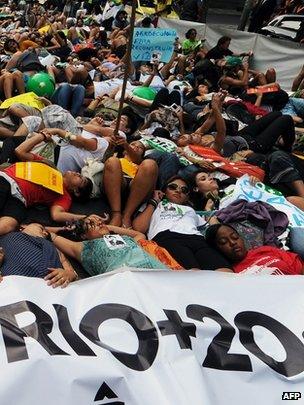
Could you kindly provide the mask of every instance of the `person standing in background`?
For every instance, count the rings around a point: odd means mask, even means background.
[[[183,3],[182,9],[180,17],[183,20],[191,21],[196,22],[206,23],[206,19],[208,7],[209,0],[185,0]]]
[[[251,14],[249,27],[248,28],[248,32],[256,32],[258,33],[263,26],[269,21],[271,17],[274,13],[280,1],[276,0],[256,0],[256,1]]]

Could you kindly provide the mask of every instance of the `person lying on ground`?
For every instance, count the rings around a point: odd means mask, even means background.
[[[114,156],[106,160],[104,168],[103,183],[103,187],[111,208],[111,225],[122,226],[128,228],[132,226],[132,217],[138,207],[150,196],[154,189],[157,180],[158,172],[157,164],[154,160],[148,159],[143,160],[145,149],[144,145],[138,141],[134,141],[129,144],[124,137],[116,137],[116,146],[122,146],[124,150],[122,159]],[[122,192],[128,191],[128,196],[122,212]]]
[[[304,274],[304,262],[297,254],[274,247],[270,246],[263,246],[252,249],[247,252],[244,241],[233,227],[226,225],[217,224],[209,227],[206,233],[206,238],[207,242],[227,258],[232,264],[233,271],[236,273],[262,275],[260,274],[285,275],[300,275]]]
[[[190,193],[190,188],[185,180],[179,176],[175,176],[169,180],[162,190],[155,191],[153,197],[148,203],[145,209],[136,216],[133,222],[133,228],[142,233],[147,233],[148,239],[155,241],[158,245],[163,247],[186,269],[212,270],[229,268],[229,263],[225,258],[214,251],[214,249],[209,247],[198,228],[205,225],[206,221],[196,213],[190,205],[189,197]]]
[[[0,235],[2,235],[15,230],[18,225],[23,221],[27,213],[27,208],[38,204],[48,206],[50,211],[51,218],[57,222],[64,222],[70,220],[83,218],[84,215],[69,213],[72,202],[72,198],[82,201],[89,199],[93,187],[91,180],[74,172],[67,172],[63,175],[58,171],[43,163],[37,162],[21,162],[12,165],[0,172]],[[48,179],[52,179],[51,183]]]
[[[168,267],[142,249],[138,243],[140,240],[145,239],[145,235],[133,230],[105,224],[105,219],[94,215],[70,224],[69,230],[62,233],[68,237],[60,236],[60,233],[51,233],[51,237],[54,245],[66,255],[80,262],[88,274],[92,276],[105,273],[123,267],[130,267],[144,269],[168,269]],[[70,240],[71,236],[78,241]]]
[[[78,276],[65,256],[55,247],[51,241],[49,232],[41,225],[37,223],[32,223],[27,225],[22,225],[18,231],[11,232],[0,237],[0,260],[1,270],[0,281],[4,277],[10,275],[17,275],[22,276],[43,278],[54,288],[60,286],[64,288],[71,282],[77,280]]]
[[[215,116],[213,106],[213,113],[207,119],[202,126],[198,128],[194,134],[187,134],[180,137],[177,142],[178,146],[185,146],[191,144],[196,144],[213,149],[227,157],[240,150],[250,150],[256,153],[266,154],[270,152],[280,139],[280,149],[290,153],[295,140],[295,125],[290,115],[284,115],[280,112],[272,112],[260,118],[237,132],[237,138],[231,136],[223,138],[223,130],[217,132],[222,136],[209,134],[203,135],[210,129],[214,122],[214,117],[217,118],[218,127],[222,128],[224,121],[217,108]],[[223,145],[222,149],[218,148]]]

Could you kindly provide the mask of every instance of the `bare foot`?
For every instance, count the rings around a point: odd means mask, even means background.
[[[122,218],[122,227],[126,229],[132,229],[132,222],[130,217],[124,216]]]
[[[119,212],[116,212],[112,213],[111,217],[111,221],[108,223],[111,225],[120,227],[122,224],[122,214]]]

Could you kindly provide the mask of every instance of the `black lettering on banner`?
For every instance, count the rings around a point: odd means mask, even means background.
[[[186,309],[187,316],[192,319],[204,322],[204,318],[208,318],[213,320],[221,326],[221,330],[214,338],[208,348],[206,357],[202,365],[208,368],[231,371],[245,371],[252,372],[252,366],[251,361],[248,355],[240,354],[229,354],[228,352],[230,349],[235,333],[234,327],[216,311],[208,307],[199,305],[188,305]]]
[[[163,309],[168,319],[169,320],[163,321],[156,322],[159,328],[162,336],[175,335],[179,343],[180,349],[192,349],[192,346],[190,336],[195,337],[196,335],[196,328],[195,324],[183,322],[179,315],[177,311],[173,310],[169,310]]]
[[[240,334],[240,340],[244,347],[275,371],[287,377],[291,377],[301,373],[304,371],[304,345],[298,337],[285,326],[278,321],[264,314],[252,311],[247,311],[236,314],[235,323],[239,330]],[[286,351],[286,359],[282,362],[277,361],[262,351],[255,341],[252,328],[255,326],[262,326],[272,333],[280,342]]]
[[[129,306],[125,305],[112,303],[113,304],[102,304],[95,307],[88,311],[81,320],[79,328],[81,333],[97,345],[110,351],[116,359],[117,359],[126,366],[137,371],[144,371],[150,368],[156,357],[159,344],[157,331],[151,320],[141,312]],[[119,351],[102,343],[99,338],[98,333],[99,326],[105,321],[111,319],[120,319],[128,323],[134,330],[137,336],[139,345],[136,354],[131,354]]]
[[[54,307],[57,314],[58,320],[58,325],[61,332],[63,336],[67,342],[76,353],[77,355],[82,356],[96,356],[92,349],[80,338],[72,328],[68,315],[67,308],[61,305],[57,304],[53,304],[53,308]]]
[[[8,363],[28,359],[28,354],[24,338],[26,337],[30,337],[34,339],[51,355],[69,355],[56,345],[47,335],[52,331],[53,323],[52,318],[44,311],[31,301],[21,301],[13,304],[0,307],[0,322],[7,355]],[[22,328],[19,327],[16,320],[16,315],[24,312],[31,312],[36,316],[36,321],[29,325]]]
[[[108,402],[106,403],[103,402],[99,405],[125,405],[125,403],[120,401],[116,401],[112,402]]]
[[[109,386],[104,382],[103,382],[96,394],[95,399],[94,397],[94,402],[102,400],[106,398],[109,399],[115,399],[119,398],[117,396]]]
[[[110,402],[104,403],[104,402],[99,405],[125,405],[125,403],[120,401],[113,401],[115,402]]]

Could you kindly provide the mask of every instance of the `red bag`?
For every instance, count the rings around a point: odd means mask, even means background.
[[[208,159],[214,162],[225,163],[220,167],[216,169],[221,171],[230,176],[238,178],[246,174],[257,177],[261,181],[263,181],[265,174],[264,170],[256,166],[243,162],[231,162],[227,159],[218,154],[217,152],[212,149],[196,145],[189,145],[189,148],[194,152],[203,158]]]

